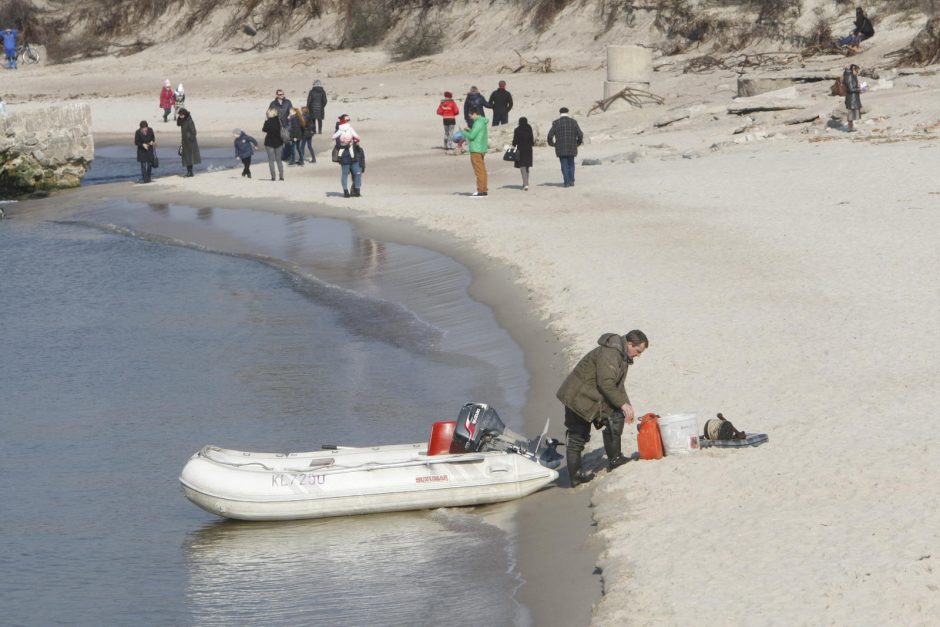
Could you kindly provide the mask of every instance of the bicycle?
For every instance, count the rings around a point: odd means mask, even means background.
[[[39,53],[31,47],[28,43],[24,43],[16,48],[17,59],[26,64],[33,64],[39,62]]]

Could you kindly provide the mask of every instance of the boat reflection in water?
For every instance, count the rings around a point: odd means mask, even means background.
[[[515,568],[514,555],[504,553],[510,546],[512,505],[498,504],[472,509],[440,510],[286,522],[258,522],[218,521],[188,535],[184,546],[189,573],[187,593],[195,624],[283,624],[288,622],[313,625],[420,625],[427,624],[530,625],[527,609],[512,599],[521,582]]]

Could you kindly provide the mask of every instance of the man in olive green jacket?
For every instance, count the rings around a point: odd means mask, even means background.
[[[592,422],[597,429],[604,428],[603,437],[609,472],[628,461],[621,453],[621,438],[625,422],[633,424],[635,414],[625,388],[625,382],[629,365],[649,347],[649,340],[642,331],[633,330],[623,336],[608,332],[599,338],[597,347],[583,357],[562,384],[556,395],[565,407],[566,445],[567,467],[572,488],[594,478],[594,473],[582,470],[582,451],[589,440]]]

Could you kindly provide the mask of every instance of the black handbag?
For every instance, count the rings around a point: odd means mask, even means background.
[[[183,146],[181,145],[179,145],[177,154],[179,155],[177,156],[182,156],[183,152]]]
[[[339,154],[340,150],[340,146],[337,144],[332,148],[331,158],[334,163],[340,163],[340,158]]]
[[[156,169],[157,168],[159,167],[159,159],[155,150],[154,148],[152,151],[153,154],[152,159],[152,168]]]
[[[503,156],[503,161],[514,162],[518,161],[518,154],[515,146],[510,146],[505,152]]]

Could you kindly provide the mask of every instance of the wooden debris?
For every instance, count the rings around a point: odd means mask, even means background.
[[[518,50],[513,50],[518,58],[518,65],[514,66],[503,65],[497,69],[497,73],[501,73],[505,71],[515,74],[523,71],[539,73],[549,73],[553,72],[552,63],[552,57],[547,57],[544,59],[538,57],[534,57],[530,60],[524,58]]]
[[[643,104],[656,104],[660,105],[665,102],[663,98],[648,91],[628,87],[611,96],[597,101],[587,113],[588,116],[597,110],[604,112],[616,101],[621,99],[627,102],[632,106],[642,108]]]
[[[916,66],[925,66],[940,62],[940,16],[935,16],[930,18],[923,28],[907,47],[887,53],[885,57],[889,58],[893,57],[898,59],[894,67],[909,65]]]
[[[683,70],[683,73],[698,73],[718,69],[742,72],[747,68],[755,67],[788,65],[794,62],[802,62],[804,56],[798,52],[770,52],[762,53],[737,54],[722,58],[709,55],[705,55],[691,59]]]

